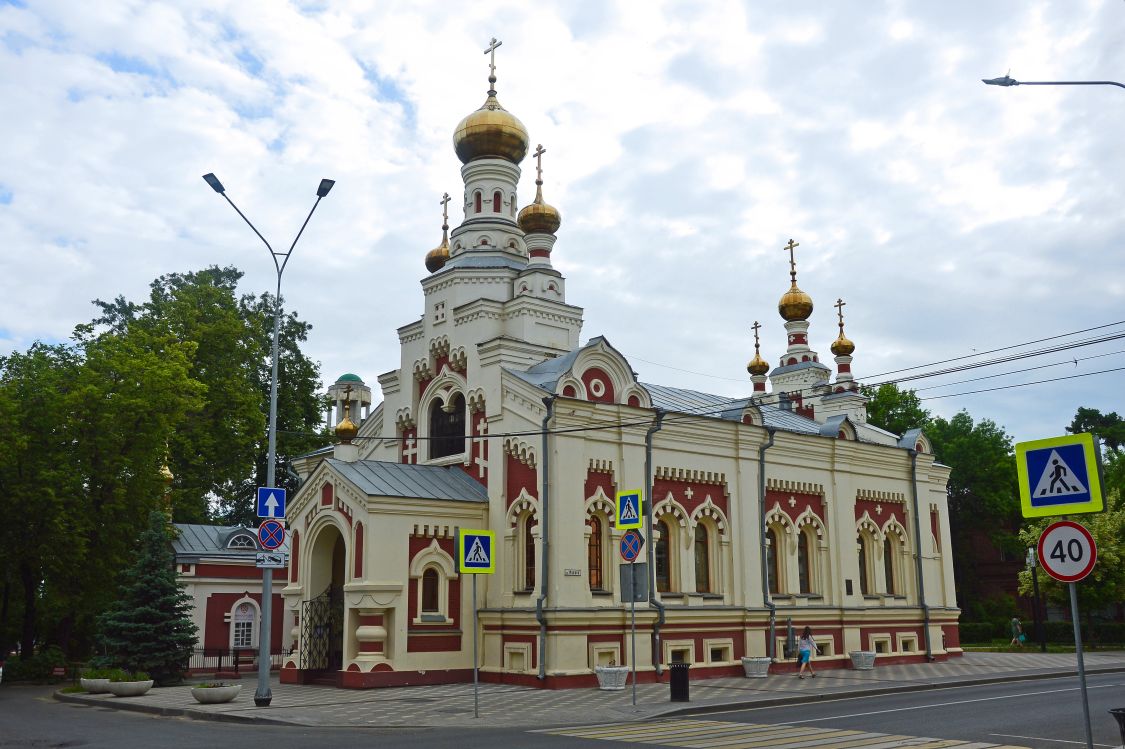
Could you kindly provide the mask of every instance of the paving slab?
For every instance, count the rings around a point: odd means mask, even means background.
[[[662,716],[696,714],[742,707],[753,707],[885,693],[893,691],[929,689],[1076,674],[1075,654],[1030,653],[972,653],[940,663],[878,666],[868,672],[848,669],[819,670],[815,678],[799,679],[795,674],[780,674],[762,678],[725,678],[690,681],[691,703],[670,703],[668,683],[636,685],[636,707],[632,704],[632,686],[620,692],[605,692],[593,688],[553,690],[494,684],[479,685],[479,717],[474,717],[473,684],[462,684],[354,690],[272,683],[273,703],[265,709],[254,705],[255,680],[244,680],[242,694],[233,702],[220,705],[197,705],[186,686],[158,688],[141,697],[119,698],[110,695],[56,694],[57,699],[79,704],[209,720],[328,727],[487,727],[538,728],[630,722]],[[1086,653],[1085,666],[1089,673],[1125,671],[1125,652]]]

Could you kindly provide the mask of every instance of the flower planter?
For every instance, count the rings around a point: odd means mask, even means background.
[[[850,651],[849,655],[851,659],[854,670],[873,670],[877,653],[874,651]]]
[[[742,657],[742,663],[746,678],[766,678],[769,673],[769,668],[772,662],[769,657]]]
[[[620,691],[624,690],[631,668],[623,666],[610,666],[606,667],[598,666],[595,670],[598,680],[600,690],[607,691]]]
[[[82,677],[80,680],[80,685],[87,693],[94,694],[101,694],[109,692],[109,678],[86,678]]]
[[[108,691],[118,697],[129,697],[145,695],[153,686],[153,680],[145,680],[147,681],[108,682]]]
[[[200,704],[217,704],[230,702],[238,696],[242,687],[241,683],[232,685],[227,685],[211,687],[195,687],[191,688],[192,695]]]

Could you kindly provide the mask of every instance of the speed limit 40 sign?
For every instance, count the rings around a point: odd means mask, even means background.
[[[1046,572],[1058,581],[1070,583],[1076,582],[1086,577],[1092,570],[1096,561],[1097,552],[1094,540],[1089,531],[1079,523],[1067,520],[1051,523],[1041,535],[1037,548],[1039,562]]]

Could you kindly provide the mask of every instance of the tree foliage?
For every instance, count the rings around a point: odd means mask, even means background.
[[[867,405],[867,422],[898,435],[915,428],[925,428],[931,420],[931,413],[922,407],[920,400],[913,390],[901,389],[894,383],[887,383],[877,387],[861,386],[861,392],[870,399]]]
[[[98,620],[99,630],[111,665],[134,671],[148,672],[159,684],[180,681],[197,641],[197,629],[190,617],[192,600],[177,583],[167,516],[156,510],[148,516],[148,526],[139,538],[134,562],[122,575],[119,595],[112,605]]]

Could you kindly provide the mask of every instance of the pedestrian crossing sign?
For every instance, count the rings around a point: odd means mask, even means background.
[[[495,572],[494,545],[494,532],[483,530],[461,530],[458,540],[458,568],[460,573],[477,574],[491,574]]]
[[[1101,512],[1105,507],[1101,488],[1097,447],[1093,434],[1084,433],[1015,444],[1022,517],[1032,518]]]
[[[615,525],[618,530],[637,529],[642,528],[643,508],[643,492],[639,490],[617,492],[616,499],[616,516]]]

